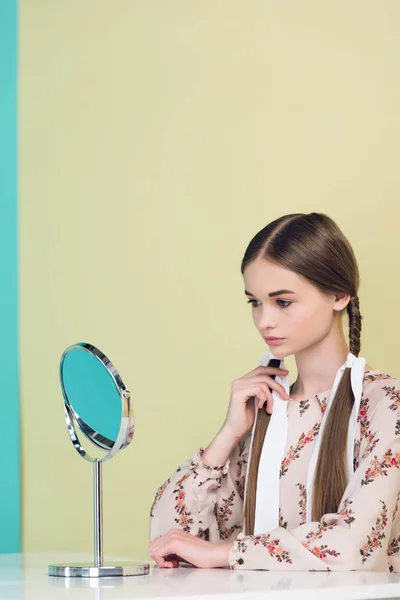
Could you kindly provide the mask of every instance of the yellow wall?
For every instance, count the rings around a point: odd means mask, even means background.
[[[158,485],[199,446],[208,444],[224,419],[232,380],[255,367],[266,347],[254,328],[243,291],[240,263],[246,245],[258,230],[282,213],[320,211],[332,215],[352,242],[361,269],[362,353],[370,364],[399,376],[398,262],[400,97],[400,5],[398,0],[270,2],[266,1],[108,0],[20,0],[20,94],[21,350],[23,441],[23,549],[91,551],[92,545],[91,466],[79,458],[66,435],[58,377],[58,361],[65,346],[82,339],[99,346],[114,362],[133,393],[138,433],[131,446],[104,467],[105,491],[105,552],[146,556],[149,508]],[[294,363],[290,358],[291,379],[295,378]]]

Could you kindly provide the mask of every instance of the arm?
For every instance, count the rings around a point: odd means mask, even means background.
[[[337,512],[324,515],[320,522],[305,523],[289,531],[280,527],[262,535],[244,536],[239,534],[229,553],[229,564],[235,569],[296,570],[379,570],[388,571],[387,552],[392,525],[397,514],[400,485],[400,431],[396,431],[396,415],[393,411],[393,396],[387,393],[385,398],[379,401],[370,418],[371,437],[363,444],[360,453],[360,464],[350,479]],[[392,391],[400,405],[399,395],[400,391],[393,387]]]
[[[193,454],[192,459],[181,465],[177,470],[158,490],[150,514],[150,541],[165,534],[171,529],[178,528],[209,541],[216,542],[227,540],[236,535],[241,526],[242,516],[243,490],[250,436],[246,436],[243,441],[236,442],[222,430],[206,450],[201,449]]]
[[[229,540],[233,540],[242,526],[243,514],[243,491],[247,460],[256,405],[261,408],[265,405],[265,410],[271,413],[273,400],[271,390],[274,389],[286,399],[290,399],[283,386],[275,381],[274,376],[287,373],[283,368],[260,366],[233,382],[227,416],[221,430],[207,449],[194,454],[192,460],[181,465],[173,476],[163,484],[157,493],[151,512],[150,537],[151,543],[148,551],[160,566],[172,566],[173,562],[164,560],[164,556],[174,553],[173,546],[178,544],[182,557],[188,559],[184,546],[188,544],[195,553],[189,557],[196,559],[196,547],[201,546],[207,554],[212,545],[218,552],[218,566],[228,565],[228,556],[222,555],[221,548],[230,546]],[[211,565],[208,556],[203,564]]]

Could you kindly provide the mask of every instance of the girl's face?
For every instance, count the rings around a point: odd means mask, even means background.
[[[340,312],[346,307],[350,299],[350,294],[340,298],[334,294],[326,294],[305,278],[288,269],[282,267],[263,258],[258,258],[246,266],[244,273],[245,292],[252,307],[252,315],[255,326],[276,357],[281,358],[298,353],[318,343],[325,338],[341,318]],[[284,339],[277,345],[273,345],[265,339],[270,336]]]

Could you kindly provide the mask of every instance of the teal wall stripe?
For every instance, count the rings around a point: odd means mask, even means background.
[[[1,429],[0,440],[0,552],[20,552],[21,546],[20,441],[19,372],[18,345],[18,248],[17,221],[17,71],[17,0],[0,0],[0,425]]]

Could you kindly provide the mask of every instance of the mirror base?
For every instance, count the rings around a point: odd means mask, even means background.
[[[128,576],[145,575],[149,573],[149,564],[145,563],[113,562],[106,562],[105,564],[99,567],[95,567],[92,563],[83,563],[60,565],[49,565],[48,569],[48,573],[50,576],[61,577],[82,577],[86,578],[91,577],[95,578],[102,577],[117,577]]]

